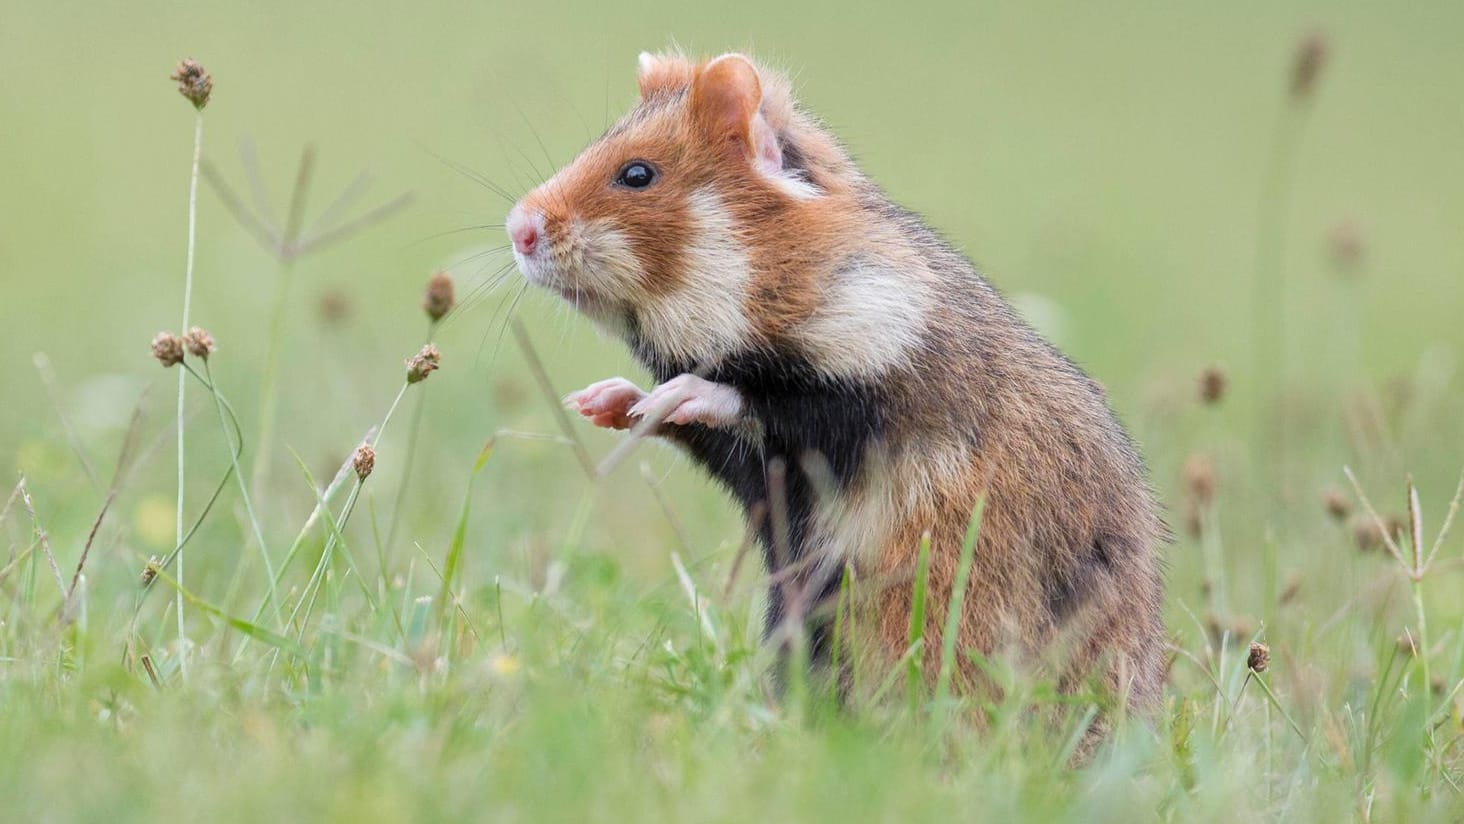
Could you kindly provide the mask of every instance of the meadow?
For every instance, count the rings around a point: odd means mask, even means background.
[[[10,0],[0,27],[0,813],[6,820],[979,821],[1464,821],[1464,524],[1452,525],[1464,463],[1464,154],[1464,4],[961,3],[515,4],[43,4]],[[1167,549],[1171,671],[1158,717],[1121,719],[1109,742],[1079,767],[1070,758],[1096,704],[994,660],[1002,698],[935,698],[894,670],[879,698],[837,710],[819,695],[776,698],[760,636],[763,577],[731,502],[671,447],[646,442],[600,473],[621,438],[562,417],[557,397],[610,374],[644,379],[625,350],[513,273],[500,227],[510,199],[552,173],[633,101],[636,53],[677,42],[693,53],[748,49],[792,70],[801,100],[837,130],[872,177],[956,242],[1036,326],[1101,382],[1144,453],[1175,536]],[[167,76],[187,56],[212,74],[209,104],[196,110]],[[167,369],[154,358],[155,334],[212,333]],[[442,271],[454,282],[454,308],[436,321],[423,306],[430,277]],[[404,365],[429,342],[441,356],[435,372]]]

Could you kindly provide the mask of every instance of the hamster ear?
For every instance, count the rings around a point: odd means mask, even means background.
[[[638,58],[638,81],[641,98],[643,101],[659,95],[677,92],[690,86],[694,73],[694,66],[682,56],[675,54],[653,54],[643,51]]]
[[[750,159],[760,171],[770,174],[782,171],[783,157],[776,133],[759,111],[762,98],[762,86],[758,70],[749,59],[739,54],[732,53],[716,58],[704,66],[692,84],[690,106],[694,115],[715,141],[724,141]]]

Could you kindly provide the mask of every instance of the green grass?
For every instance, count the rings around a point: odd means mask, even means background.
[[[1463,817],[1464,529],[1454,528],[1425,575],[1412,575],[1414,536],[1397,540],[1404,563],[1354,545],[1361,509],[1342,471],[1349,466],[1382,516],[1407,516],[1415,480],[1426,559],[1463,467],[1464,168],[1459,4],[1180,4],[936,3],[928,9],[752,2],[711,7],[657,2],[631,9],[510,4],[208,8],[182,3],[89,9],[30,3],[0,25],[0,813],[7,820],[1032,820],[1459,820]],[[567,158],[632,98],[635,53],[676,39],[693,50],[752,49],[794,68],[802,94],[897,199],[926,214],[1107,389],[1145,453],[1174,527],[1165,618],[1176,650],[1164,707],[1151,723],[1129,718],[1084,768],[1067,766],[1095,708],[997,656],[976,663],[1006,696],[986,702],[909,688],[907,661],[865,689],[884,699],[833,713],[815,688],[800,707],[770,700],[771,652],[760,647],[762,572],[752,556],[736,568],[744,530],[728,500],[672,450],[644,443],[602,481],[587,476],[618,439],[577,424],[570,442],[505,318],[519,282],[477,292],[501,265],[503,200],[450,163],[517,194]],[[256,144],[275,222],[284,220],[302,146],[316,147],[305,232],[364,167],[375,175],[347,218],[411,191],[413,206],[283,270],[203,185],[191,315],[220,345],[188,392],[185,530],[218,498],[188,543],[183,596],[189,667],[181,669],[172,570],[142,589],[144,564],[175,548],[174,380],[146,355],[151,335],[176,323],[184,276],[192,112],[165,77],[188,54],[215,74],[203,156],[251,204],[241,138]],[[515,305],[554,394],[615,374],[643,377],[624,352],[542,294]],[[466,307],[434,328],[444,368],[409,391],[378,441],[375,473],[324,489],[393,403],[407,358],[422,345],[421,288],[436,268],[451,267]],[[1287,159],[1283,199],[1270,169],[1294,43],[1319,26],[1333,49]],[[1360,225],[1366,253],[1351,269],[1334,262],[1328,237],[1345,220]],[[1181,467],[1203,452],[1218,477],[1213,500],[1196,502]],[[1194,381],[1213,362],[1227,368],[1232,387],[1219,406],[1200,404]],[[1251,294],[1257,265],[1284,297],[1279,326]],[[278,382],[270,449],[260,454],[262,387]],[[267,367],[279,278],[289,276],[275,367]],[[1345,489],[1354,514],[1339,523],[1321,505],[1325,487]],[[1245,648],[1255,638],[1271,647],[1267,672],[1248,673]],[[87,546],[84,581],[64,610],[62,593]],[[1276,351],[1252,357],[1258,318]],[[1405,634],[1432,645],[1419,657],[1399,649]],[[23,471],[32,506],[9,492]],[[1266,426],[1285,415],[1284,450]],[[968,652],[944,646],[942,672]]]

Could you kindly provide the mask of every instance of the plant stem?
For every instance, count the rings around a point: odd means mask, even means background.
[[[409,487],[418,443],[418,436],[422,423],[427,397],[424,386],[414,406],[401,478],[398,487],[387,532],[386,547],[388,551],[394,544],[400,522],[400,517]],[[430,321],[424,344],[430,343],[437,327],[437,321]]]
[[[1425,706],[1430,708],[1430,712],[1425,714],[1425,736],[1429,735],[1432,728],[1431,711],[1432,685],[1431,668],[1429,658],[1429,639],[1422,593],[1422,575],[1415,575],[1410,578],[1410,587],[1418,625],[1418,649],[1417,654],[1421,667],[1423,680],[1422,689],[1425,700]]]
[[[177,559],[176,573],[179,589],[176,595],[176,614],[179,650],[179,669],[182,676],[187,678],[186,653],[186,631],[182,588],[184,584],[184,558],[181,548],[184,538],[185,466],[185,403],[187,372],[179,369],[176,419],[177,445],[176,541],[180,549]],[[195,257],[199,173],[203,132],[203,117],[201,109],[195,112],[195,128],[189,190],[188,225],[183,306],[180,333],[186,334],[189,328]]]
[[[243,451],[242,431],[232,408],[219,392],[208,359],[203,359],[206,377],[204,382],[213,397],[221,426],[228,447],[235,476],[252,530],[268,575],[271,600],[275,597],[274,570],[258,518],[253,507],[249,489],[239,464],[239,457]],[[230,420],[233,425],[230,432]]]

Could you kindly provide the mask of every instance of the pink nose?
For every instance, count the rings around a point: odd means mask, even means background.
[[[539,245],[544,229],[544,219],[542,213],[536,211],[528,211],[516,205],[510,212],[506,226],[515,250],[521,255],[531,256]]]

